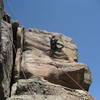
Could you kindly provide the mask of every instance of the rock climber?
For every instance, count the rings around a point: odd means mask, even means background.
[[[58,43],[58,39],[54,36],[50,37],[48,38],[50,38],[50,42],[51,52],[54,53],[57,51],[60,52],[64,46],[63,44]],[[59,46],[61,47],[58,47]]]

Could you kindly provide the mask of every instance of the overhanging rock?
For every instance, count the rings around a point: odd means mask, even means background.
[[[68,77],[68,74],[82,87],[86,90],[88,90],[91,83],[91,74],[88,67],[84,64],[78,63],[77,60],[78,62],[77,52],[77,48],[75,44],[72,39],[61,34],[57,33],[50,32],[38,30],[36,29],[29,29],[24,33],[23,46],[22,60],[21,65],[21,78],[24,78],[23,73],[22,71],[24,70],[26,74],[27,78],[31,78],[34,75],[41,77],[42,77],[52,83],[63,85],[63,86],[68,87],[74,89],[81,89],[77,84],[73,82],[73,80]],[[64,47],[61,52],[58,52],[56,51],[53,57],[50,54],[50,41],[49,37],[52,37],[54,34],[59,40],[58,42],[64,45]],[[20,27],[18,32],[22,29]],[[19,33],[18,34],[19,36]]]

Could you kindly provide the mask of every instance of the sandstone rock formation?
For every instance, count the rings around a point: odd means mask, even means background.
[[[1,34],[1,42],[0,63],[0,100],[94,100],[92,96],[88,93],[89,87],[91,84],[92,80],[90,71],[87,65],[78,62],[78,51],[77,47],[71,38],[67,37],[60,33],[50,32],[45,31],[36,29],[26,29],[23,27],[19,27],[19,26],[18,22],[14,21],[12,21],[8,15],[4,13],[3,18],[1,22],[0,32]],[[51,54],[50,45],[50,41],[49,37],[51,37],[54,35],[58,38],[58,42],[64,45],[64,48],[60,51],[56,51],[53,55]]]
[[[87,65],[78,62],[78,56],[77,58],[78,52],[77,47],[71,38],[67,37],[62,34],[51,32],[44,31],[36,29],[26,29],[22,27],[18,27],[18,23],[16,22],[12,22],[12,20],[10,24],[6,23],[8,22],[2,21],[2,50],[2,57],[1,64],[2,72],[1,84],[3,84],[1,87],[2,96],[9,99],[6,100],[59,100],[91,100],[93,99],[87,92],[91,83],[91,74]],[[59,52],[57,50],[53,56],[51,55],[50,46],[50,42],[49,37],[53,36],[54,35],[59,39],[59,43],[63,44],[64,48]],[[87,91],[85,91],[81,90],[83,89]]]
[[[21,73],[21,78],[24,78],[22,74],[23,69],[27,75],[27,78],[29,78],[33,75],[37,76],[42,77],[50,82],[57,84],[64,85],[62,86],[68,87],[74,89],[80,89],[80,87],[75,84],[67,75],[66,73],[67,73],[72,77],[86,90],[88,90],[89,86],[91,82],[91,75],[89,70],[87,66],[83,64],[76,62],[78,60],[77,55],[77,48],[73,41],[69,38],[64,36],[64,35],[56,33],[52,33],[44,31],[34,29],[28,30],[24,33],[24,42],[22,47],[23,47],[22,57],[21,68],[20,67]],[[51,35],[54,35],[60,40],[58,41],[64,45],[64,47],[61,52],[56,52],[53,57],[50,54],[50,42],[49,37],[53,36]],[[17,29],[20,30],[21,30],[21,28]]]

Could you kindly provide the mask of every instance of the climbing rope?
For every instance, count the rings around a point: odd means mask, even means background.
[[[66,72],[66,74],[64,71],[65,75],[67,75],[78,87],[84,91],[87,91],[75,80]],[[65,46],[63,39],[62,38],[62,34],[61,37],[60,37],[62,41],[62,42]]]
[[[68,72],[64,72],[64,74],[68,76],[78,87],[86,93],[91,97],[91,96],[80,84],[72,77],[70,76],[72,75],[68,74]],[[63,38],[62,40],[63,45],[64,43]],[[62,34],[61,37],[59,38],[62,38]],[[93,100],[95,100],[94,97]]]

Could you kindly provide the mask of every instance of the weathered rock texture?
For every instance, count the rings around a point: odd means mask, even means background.
[[[13,41],[12,38],[12,34],[11,25],[3,21],[2,22],[1,27],[2,25],[2,31],[1,29],[2,33],[2,63],[0,67],[1,68],[1,72],[2,74],[0,78],[2,81],[0,85],[2,85],[0,89],[4,88],[3,89],[5,90],[3,90],[5,98],[6,97],[8,97],[10,93],[10,88],[11,76],[13,65],[13,54],[12,41]]]
[[[57,84],[63,85],[63,86],[75,89],[80,89],[80,87],[75,84],[67,75],[67,73],[72,77],[86,90],[88,90],[89,86],[91,82],[91,75],[89,70],[87,66],[83,64],[76,62],[78,58],[77,57],[77,48],[73,41],[69,38],[64,36],[64,35],[56,33],[52,33],[44,31],[37,30],[35,29],[31,29],[33,30],[29,30],[24,33],[24,41],[22,57],[21,68],[21,78],[24,78],[22,74],[23,69],[27,75],[27,78],[29,78],[33,75],[35,75],[41,77],[42,77],[50,82]],[[58,38],[60,43],[64,45],[64,47],[61,52],[57,52],[53,55],[54,56],[50,55],[50,42],[49,37],[53,36],[51,35],[55,35]],[[20,27],[19,30],[21,30]]]
[[[91,83],[92,80],[90,71],[87,65],[78,62],[78,51],[76,46],[72,39],[61,34],[57,33],[44,31],[36,29],[26,29],[22,27],[18,27],[18,23],[11,20],[9,16],[6,14],[4,14],[3,19],[1,26],[1,44],[0,61],[0,100],[6,100],[4,99],[11,100],[94,100],[87,92]],[[58,42],[64,45],[63,49],[59,51],[56,51],[53,55],[50,49],[50,41],[49,37],[51,37],[54,35],[58,38]]]
[[[88,68],[85,64],[78,63],[77,51],[78,51],[76,46],[72,39],[63,35],[58,33],[50,32],[34,29],[29,29],[25,30],[23,27],[19,27],[17,33],[17,40],[16,38],[17,44],[17,49],[16,58],[13,77],[14,81],[11,91],[11,98],[7,99],[10,100],[58,100],[93,100],[93,99],[87,92],[91,83],[91,74]],[[64,45],[64,48],[60,51],[56,51],[54,55],[51,55],[50,46],[50,41],[49,37],[52,37],[54,34],[59,40],[58,42]],[[83,89],[87,91],[85,91],[81,90]]]
[[[15,57],[14,54],[15,54],[13,46],[14,46],[13,36],[14,34],[12,26],[14,25],[11,25],[15,22],[8,23],[8,18],[7,18],[5,22],[4,16],[6,16],[3,12],[2,18],[0,20],[0,100],[4,100],[9,97],[11,92],[12,76],[13,68],[14,64],[15,60],[14,62]],[[7,14],[7,17],[9,17],[9,20],[10,18]]]
[[[2,70],[7,72],[5,73],[3,73],[3,76],[2,83],[4,87],[1,88],[3,88],[3,92],[5,97],[7,98],[11,93],[11,97],[7,99],[9,100],[33,100],[34,97],[34,100],[69,100],[92,100],[92,98],[87,92],[91,83],[91,74],[88,68],[85,64],[78,63],[77,51],[78,51],[76,46],[72,39],[61,34],[57,33],[50,32],[34,29],[27,29],[27,30],[22,27],[18,27],[18,23],[13,21],[11,25],[6,22],[2,21],[2,31],[3,35],[2,38],[3,50],[5,52],[7,52],[4,57],[6,63],[2,62],[3,67],[1,68],[6,68]],[[51,55],[50,46],[50,41],[49,37],[52,37],[54,34],[59,40],[58,42],[64,45],[64,48],[60,51],[56,51],[54,55]],[[9,74],[7,78],[6,73]],[[81,90],[83,89],[87,91],[85,91]],[[7,93],[4,92],[5,91],[7,91]],[[14,49],[11,48],[13,47]]]

